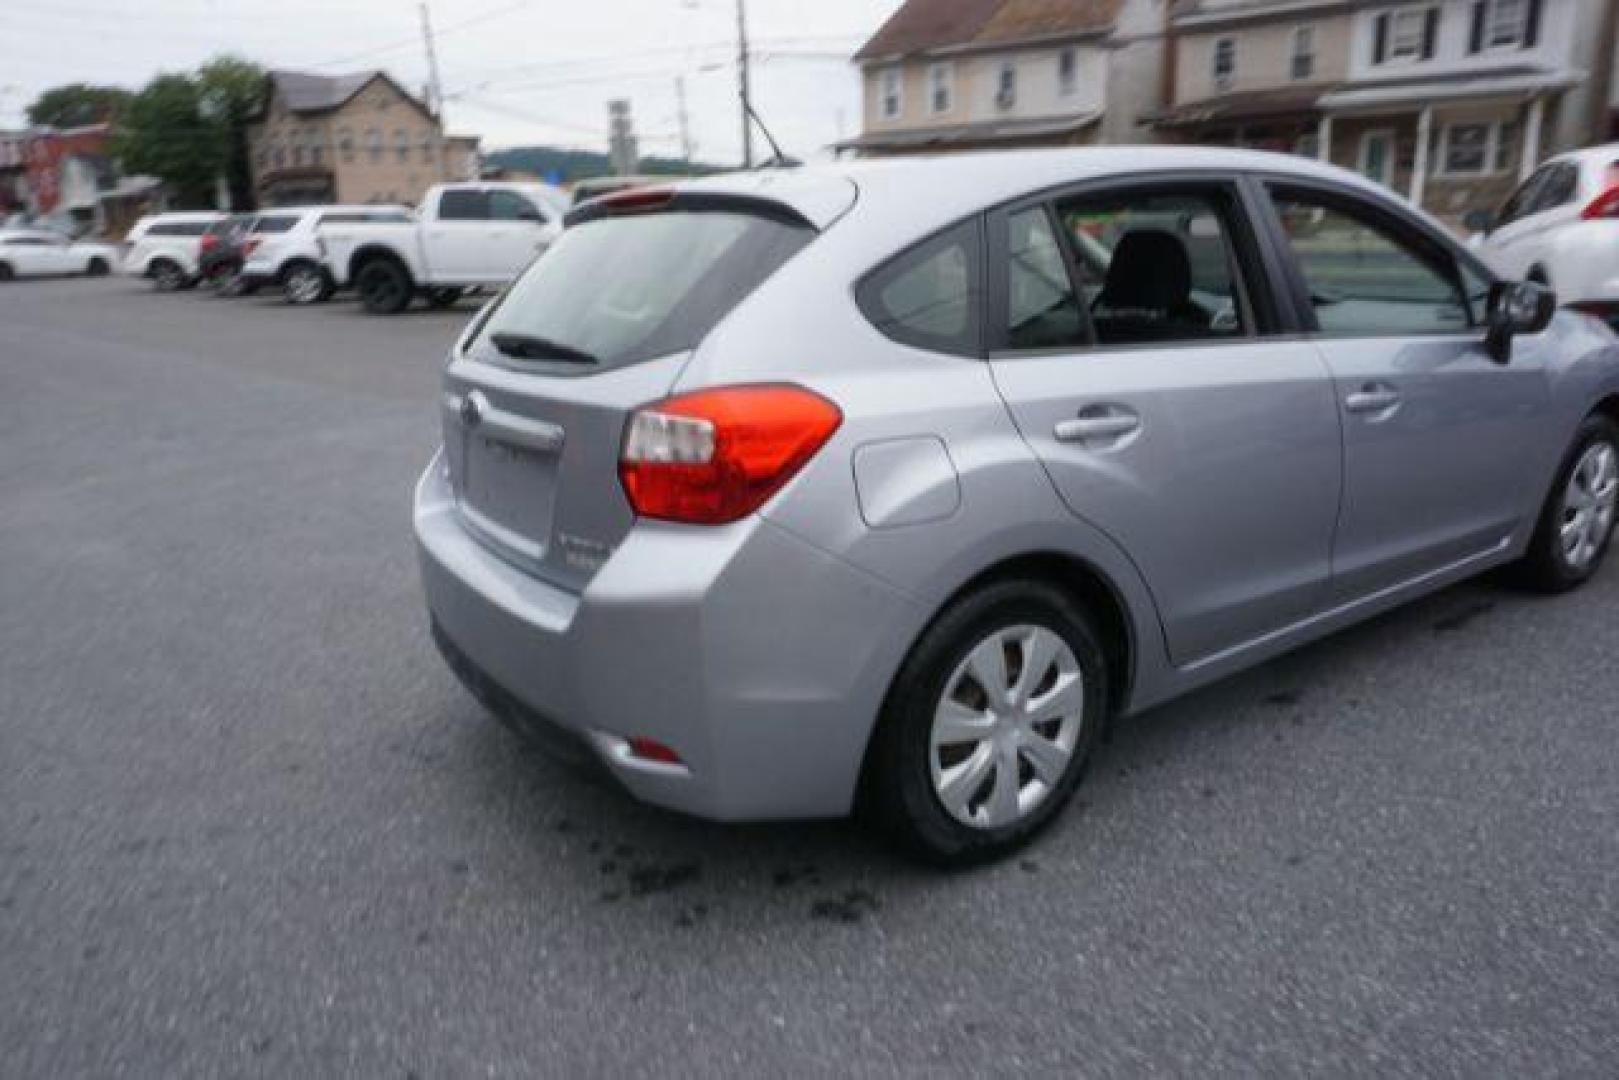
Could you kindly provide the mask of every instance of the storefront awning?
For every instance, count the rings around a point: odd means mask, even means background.
[[[1383,84],[1340,88],[1320,98],[1320,106],[1324,111],[1336,114],[1377,111],[1392,108],[1415,108],[1442,103],[1492,99],[1522,101],[1549,92],[1564,90],[1578,83],[1584,76],[1584,72],[1555,72],[1530,70],[1508,74],[1496,73],[1435,79],[1405,80]]]
[[[1330,87],[1316,86],[1312,87],[1290,87],[1276,90],[1233,93],[1212,99],[1180,105],[1164,110],[1147,121],[1156,128],[1190,128],[1264,122],[1282,119],[1312,120],[1319,115],[1319,102]]]

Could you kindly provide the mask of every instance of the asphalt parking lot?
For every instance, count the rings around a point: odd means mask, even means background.
[[[459,688],[431,648],[419,599],[407,519],[410,488],[438,439],[434,398],[442,352],[473,309],[369,319],[348,301],[304,311],[268,300],[156,295],[125,279],[14,284],[0,289],[0,1076],[786,1074],[1056,1069],[1087,1074],[1613,1075],[1619,1038],[1619,561],[1581,594],[1543,601],[1485,582],[1458,588],[1139,719],[1104,747],[1075,805],[1026,856],[960,876],[941,876],[902,864],[849,824],[711,827],[647,808],[522,748]]]

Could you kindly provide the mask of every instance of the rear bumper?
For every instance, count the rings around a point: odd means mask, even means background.
[[[462,680],[507,720],[560,730],[564,747],[595,757],[632,795],[651,803],[719,821],[836,816],[850,810],[869,734],[888,684],[923,617],[909,598],[757,517],[722,528],[691,528],[644,522],[632,529],[582,593],[575,594],[530,576],[493,554],[462,527],[441,463],[437,457],[417,487],[414,521],[426,597],[436,633]],[[629,753],[628,738],[653,738],[679,753],[680,766],[647,761]]]

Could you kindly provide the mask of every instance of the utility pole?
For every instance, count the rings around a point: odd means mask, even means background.
[[[436,140],[436,154],[438,175],[440,180],[449,179],[449,164],[447,160],[442,108],[443,104],[443,94],[427,0],[420,0],[419,5],[420,22],[429,74],[429,109],[433,115],[437,133]]]
[[[749,74],[749,52],[746,25],[745,0],[737,0],[738,56],[739,93],[743,164],[745,170],[753,167],[751,111],[751,96]]]
[[[684,75],[676,75],[676,90],[678,106],[678,119],[683,160],[689,166],[694,155],[694,149],[691,138],[687,105]]]

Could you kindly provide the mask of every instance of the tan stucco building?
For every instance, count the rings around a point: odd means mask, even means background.
[[[417,99],[380,70],[334,77],[279,71],[267,75],[264,108],[249,134],[257,198],[262,206],[319,203],[416,203],[429,186],[448,180],[476,179],[478,168],[477,138],[444,135],[440,121]]]

